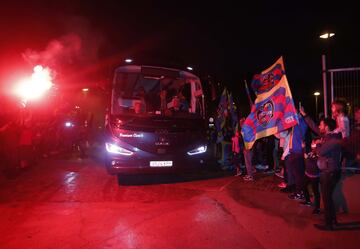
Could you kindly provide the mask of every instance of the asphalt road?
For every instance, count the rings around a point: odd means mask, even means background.
[[[280,193],[276,185],[280,181],[277,177],[258,173],[256,182],[246,182],[240,177],[235,177],[229,172],[224,172],[211,169],[189,175],[173,176],[139,176],[123,179],[122,185],[118,185],[116,177],[108,175],[99,159],[44,159],[37,166],[10,176],[0,175],[0,249],[17,248],[160,248],[168,249],[183,248],[252,248],[356,248],[360,241],[360,216],[355,214],[339,214],[339,221],[345,225],[337,231],[328,232],[316,230],[312,224],[320,222],[321,216],[312,216],[311,208],[302,206],[296,201],[288,199],[286,194]]]

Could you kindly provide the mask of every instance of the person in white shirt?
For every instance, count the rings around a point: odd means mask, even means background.
[[[348,138],[350,135],[350,129],[349,120],[347,116],[346,117],[345,108],[346,106],[344,102],[338,100],[334,100],[331,105],[332,117],[336,122],[336,128],[334,131],[334,133],[340,133],[342,134],[342,138]]]

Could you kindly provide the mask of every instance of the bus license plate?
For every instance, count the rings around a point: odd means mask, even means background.
[[[172,167],[173,165],[173,161],[150,161],[150,167]]]

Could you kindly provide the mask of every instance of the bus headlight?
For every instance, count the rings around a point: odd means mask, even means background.
[[[117,145],[109,143],[105,143],[107,152],[117,154],[128,156],[130,156],[134,153],[133,152],[123,148]]]
[[[199,147],[193,150],[187,152],[188,155],[194,155],[204,153],[207,151],[207,146],[202,146],[200,147]]]

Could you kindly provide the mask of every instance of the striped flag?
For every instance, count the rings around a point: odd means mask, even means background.
[[[231,125],[234,130],[236,126],[238,121],[238,118],[236,110],[236,106],[234,105],[234,101],[231,93],[225,88],[224,89],[220,98],[220,99],[217,111],[217,115],[216,119],[215,124],[217,131],[219,131],[224,127],[226,120],[227,119],[231,119]]]
[[[228,109],[228,93],[226,88],[225,87],[220,97],[220,99],[217,110],[217,116],[215,122],[215,126],[217,131],[219,131],[224,127]]]
[[[237,125],[238,121],[238,117],[236,108],[233,97],[232,98],[232,93],[230,93],[229,95],[228,93],[229,106],[229,110],[231,117],[231,125],[234,130]]]
[[[250,150],[257,139],[275,134],[292,127],[298,124],[295,106],[293,100],[286,76],[282,57],[280,57],[273,65],[259,74],[255,75],[251,85],[257,96],[254,104],[251,109],[251,112],[246,119],[241,129],[244,140],[245,147]]]

